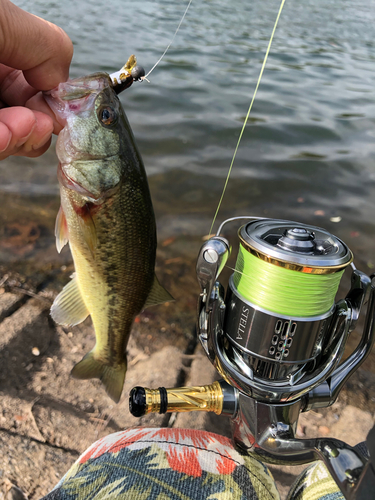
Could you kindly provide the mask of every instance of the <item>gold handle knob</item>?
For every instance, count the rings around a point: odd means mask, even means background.
[[[199,411],[214,412],[220,416],[223,408],[223,391],[218,381],[212,384],[203,386],[199,386],[175,388],[164,388],[152,389],[140,387],[136,387],[131,390],[129,400],[129,407],[132,415],[139,417],[149,413],[165,413],[178,412]]]

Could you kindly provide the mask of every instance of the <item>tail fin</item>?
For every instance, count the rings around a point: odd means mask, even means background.
[[[123,387],[127,366],[126,361],[114,367],[105,364],[94,358],[94,351],[91,351],[85,355],[83,359],[73,367],[71,374],[74,378],[81,379],[99,378],[103,384],[107,393],[114,402],[118,403],[120,399]]]

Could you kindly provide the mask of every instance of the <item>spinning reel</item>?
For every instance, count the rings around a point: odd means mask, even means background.
[[[372,498],[375,476],[372,466],[357,450],[342,442],[331,438],[299,439],[295,437],[300,412],[332,405],[346,381],[370,353],[374,340],[375,281],[354,267],[352,252],[342,241],[321,228],[289,221],[247,217],[229,219],[221,225],[216,236],[209,239],[201,248],[196,267],[200,289],[198,328],[200,341],[208,357],[224,379],[209,386],[172,389],[152,389],[136,387],[130,393],[130,408],[133,415],[140,416],[151,412],[194,411],[210,411],[231,417],[234,424],[234,439],[237,445],[259,459],[269,463],[293,465],[307,463],[319,459],[323,460],[346,498],[359,500]],[[241,227],[238,233],[240,244],[235,270],[230,279],[226,294],[218,278],[228,259],[230,248],[228,241],[220,235],[225,224],[238,219],[252,220]],[[366,319],[360,343],[350,357],[340,364],[348,336],[355,327],[365,300],[368,300]],[[345,299],[335,302],[335,297],[343,272],[348,266],[352,267],[351,287]]]

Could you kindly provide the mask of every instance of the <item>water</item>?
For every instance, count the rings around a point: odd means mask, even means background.
[[[367,273],[375,264],[373,253],[375,182],[375,44],[373,36],[375,0],[287,0],[251,116],[241,144],[219,218],[246,213],[288,218],[323,226],[346,241]],[[204,2],[194,1],[170,51],[150,77],[151,82],[134,85],[121,96],[145,163],[155,205],[161,239],[180,234],[200,237],[208,232],[235,146],[257,79],[279,5],[278,1],[211,0]],[[61,26],[73,40],[75,49],[71,78],[99,70],[112,72],[120,67],[133,52],[148,71],[170,41],[188,2],[159,1],[99,0],[95,2],[47,2],[43,0],[16,0],[19,6]],[[3,263],[35,258],[35,251],[15,253],[7,244],[17,223],[27,227],[40,217],[46,217],[41,225],[48,242],[53,242],[53,218],[58,205],[55,153],[52,149],[40,159],[12,158],[0,163],[0,191],[3,202],[0,211],[0,258]],[[40,251],[43,259],[54,259],[52,251],[46,257],[47,242]]]

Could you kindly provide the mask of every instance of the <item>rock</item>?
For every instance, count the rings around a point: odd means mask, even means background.
[[[139,385],[151,388],[162,386],[172,387],[176,385],[180,376],[183,356],[179,349],[169,346],[149,356],[139,357],[139,361],[130,368],[126,378],[122,397],[118,405],[112,402],[105,392],[99,380],[77,380],[70,377],[70,370],[74,363],[57,359],[52,363],[45,360],[43,371],[36,374],[29,386],[40,395],[33,405],[32,410],[33,417],[43,439],[51,444],[81,453],[95,441],[101,437],[128,427],[141,425],[154,426],[165,426],[168,419],[165,415],[153,414],[137,419],[130,414],[128,407],[128,394],[134,386]],[[133,354],[137,357],[137,349],[132,348]],[[39,376],[46,372],[47,376]]]
[[[23,492],[23,491],[6,478],[3,477],[3,471],[0,471],[0,500],[27,500],[27,496]]]

